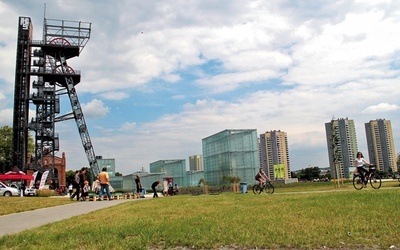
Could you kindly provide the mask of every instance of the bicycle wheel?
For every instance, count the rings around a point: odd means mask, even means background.
[[[372,173],[370,177],[370,185],[375,189],[379,189],[381,186],[382,180],[381,182],[381,177],[376,173]]]
[[[363,187],[364,186],[360,175],[357,175],[353,177],[353,185],[356,190],[361,190]]]
[[[260,194],[262,190],[259,184],[257,184],[253,186],[253,193],[256,194]]]
[[[266,183],[265,190],[267,194],[273,194],[274,192],[274,188],[272,184],[270,183]]]

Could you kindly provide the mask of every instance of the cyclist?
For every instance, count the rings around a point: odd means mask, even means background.
[[[366,165],[370,166],[373,164],[368,163],[364,158],[362,153],[360,152],[358,152],[355,161],[355,167],[357,168],[357,172],[361,175],[361,179],[365,188],[366,185],[365,176],[365,174],[369,172],[363,167]]]
[[[259,181],[259,185],[262,186],[263,186],[263,185],[265,181],[269,181],[270,179],[266,174],[263,169],[262,166],[259,170],[259,171],[255,177],[256,180]]]

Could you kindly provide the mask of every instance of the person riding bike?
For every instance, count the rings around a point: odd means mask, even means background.
[[[270,179],[264,171],[262,167],[259,170],[259,171],[255,177],[256,180],[259,181],[259,185],[262,186],[263,186],[263,185],[265,181],[269,181]]]
[[[365,178],[367,172],[368,174],[368,170],[367,170],[363,167],[366,165],[370,166],[373,164],[368,163],[364,158],[362,153],[360,152],[358,152],[355,160],[354,163],[358,173],[361,175],[361,179],[363,183],[364,187],[366,185],[366,181]]]

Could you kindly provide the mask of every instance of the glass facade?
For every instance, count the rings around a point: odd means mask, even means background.
[[[156,181],[159,179],[162,186],[163,180],[165,177],[166,176],[162,173],[149,173],[149,174],[142,176],[141,177],[141,183],[143,188],[147,190],[151,190],[151,185]],[[158,187],[158,189],[160,188],[162,187]]]
[[[188,171],[186,174],[186,182],[184,186],[192,187],[194,186],[198,186],[199,184],[200,179],[204,178],[204,171]]]
[[[107,167],[107,171],[109,175],[110,180],[110,184],[113,189],[117,191],[119,191],[123,190],[123,180],[122,176],[116,176],[115,173],[115,167],[116,169],[115,162],[115,158],[103,159],[102,156],[97,156],[96,158],[99,168],[100,172],[102,171],[103,167]]]
[[[242,182],[253,183],[255,182],[254,177],[260,166],[257,132],[255,129],[236,129],[234,130],[225,130],[203,139],[202,141],[204,168],[204,177],[210,185],[219,185],[224,184],[223,178],[236,176],[240,178]]]
[[[123,177],[121,176],[112,176],[114,177],[110,177],[110,184],[115,191],[122,191],[123,189]]]
[[[123,177],[123,190],[126,192],[132,192],[136,191],[136,185],[135,181],[136,175],[140,175],[140,181],[143,189],[145,189],[148,193],[151,189],[151,185],[160,178],[161,183],[164,177],[165,177],[164,173],[159,173],[153,174],[145,172],[137,172],[135,173],[124,176]]]
[[[185,184],[186,172],[186,163],[185,159],[179,159],[177,160],[160,160],[156,162],[152,163],[150,163],[150,173],[164,173],[165,177],[172,178],[173,178],[173,182],[179,186],[184,186]]]
[[[104,159],[100,156],[96,158],[99,168],[100,172],[101,172],[103,167],[107,167],[107,171],[109,175],[110,178],[115,176],[115,159],[109,158],[111,159]]]

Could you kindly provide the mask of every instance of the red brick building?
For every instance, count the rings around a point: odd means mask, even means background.
[[[54,156],[54,171],[55,187],[65,187],[66,185],[66,159],[65,154],[63,151],[62,156],[63,157]],[[44,171],[49,170],[50,170],[47,183],[45,184],[51,185],[52,183],[52,174],[51,170],[52,166],[52,160],[53,160],[51,155],[49,155],[44,157]],[[31,169],[27,171],[27,175],[31,175],[36,171]],[[37,177],[36,180],[38,179]]]

